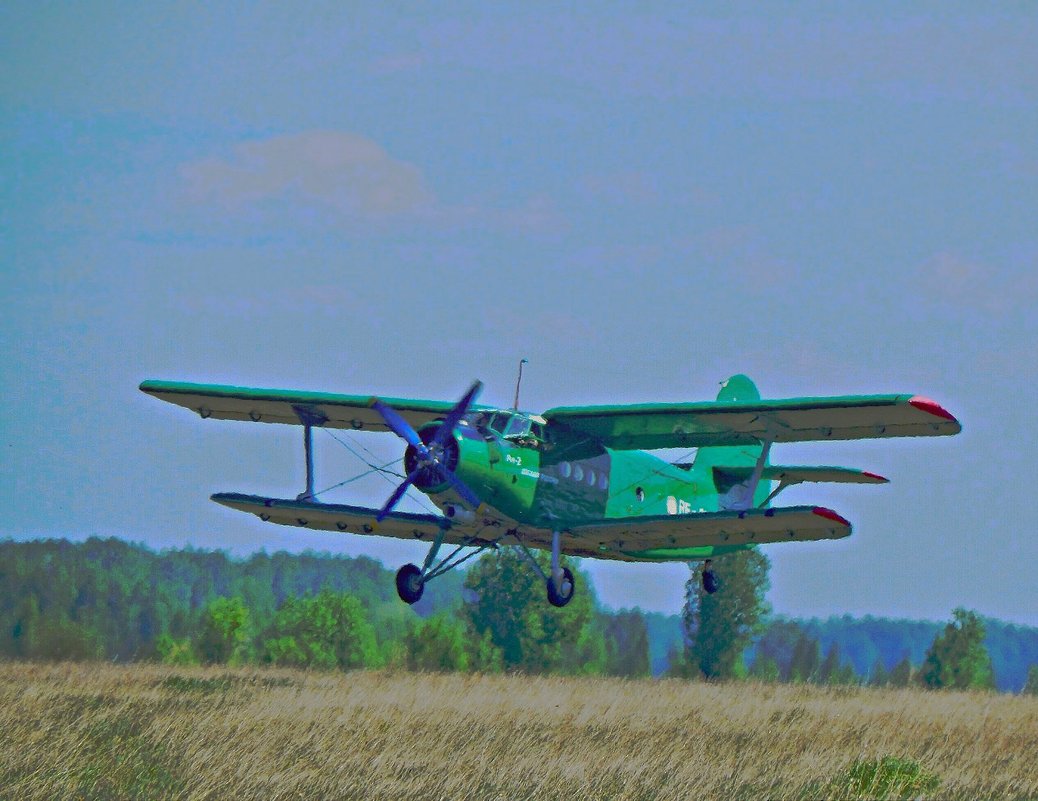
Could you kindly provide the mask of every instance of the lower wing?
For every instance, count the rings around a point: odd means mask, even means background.
[[[759,544],[844,538],[851,533],[851,524],[839,514],[823,507],[799,506],[791,507],[703,513],[622,518],[572,528],[568,530],[581,544],[579,555],[630,561],[680,561],[699,558]],[[567,551],[578,553],[576,548],[568,546]]]
[[[211,496],[212,500],[230,508],[254,514],[264,521],[283,525],[364,535],[373,535],[428,542],[434,540],[441,530],[445,532],[444,542],[457,545],[478,545],[499,539],[504,533],[495,520],[461,523],[440,515],[391,512],[379,523],[374,517],[381,510],[348,505],[317,503],[311,501],[282,499],[236,493],[218,493]]]
[[[823,507],[803,506],[739,511],[620,518],[565,529],[561,551],[574,556],[625,561],[683,561],[713,556],[759,544],[844,538],[851,533],[851,524],[837,513]],[[443,530],[445,543],[463,546],[486,546],[493,543],[510,544],[519,539],[531,548],[546,549],[551,548],[551,530],[524,526],[509,527],[511,522],[483,516],[469,522],[459,522],[439,515],[391,512],[380,523],[375,520],[378,509],[231,493],[217,493],[210,499],[230,508],[256,515],[265,522],[304,528],[431,542]]]

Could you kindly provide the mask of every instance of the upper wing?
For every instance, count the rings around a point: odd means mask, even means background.
[[[265,389],[154,380],[146,380],[140,386],[141,391],[165,401],[186,407],[206,418],[289,424],[310,424],[324,427],[384,431],[390,430],[382,417],[372,406],[377,397],[364,395],[348,395],[277,389]],[[381,397],[381,401],[390,406],[416,428],[427,422],[444,417],[454,406],[452,402]]]
[[[697,558],[692,550],[706,546],[725,547],[792,541],[806,541],[847,537],[851,532],[851,524],[838,514],[823,507],[800,506],[794,507],[677,515],[666,515],[620,518],[572,528],[569,532],[578,539],[584,555],[627,560],[680,560]]]
[[[607,446],[618,449],[645,449],[750,444],[765,440],[784,442],[913,436],[949,435],[957,433],[962,429],[956,418],[931,399],[910,395],[871,395],[767,400],[570,407],[554,408],[542,414],[549,424],[591,436]]]

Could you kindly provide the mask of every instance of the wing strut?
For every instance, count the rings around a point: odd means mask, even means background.
[[[316,501],[314,490],[314,471],[313,448],[312,427],[316,425],[320,426],[327,422],[327,417],[321,413],[309,407],[295,403],[292,408],[304,428],[304,453],[306,476],[306,480],[304,492],[298,495],[296,499],[300,501]]]
[[[741,497],[736,499],[723,508],[734,510],[746,510],[752,508],[755,494],[763,475],[764,468],[767,462],[773,441],[771,438],[763,440],[761,453],[758,457],[751,475],[747,481]]]
[[[304,492],[298,495],[296,499],[302,501],[314,501],[314,472],[313,455],[312,426],[308,424],[304,424],[304,452],[306,473],[305,486]]]

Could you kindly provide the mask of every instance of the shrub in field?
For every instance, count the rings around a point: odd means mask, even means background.
[[[168,634],[164,634],[157,637],[155,647],[157,659],[165,664],[182,666],[196,664],[198,660],[189,638],[175,638]]]
[[[264,659],[270,663],[299,667],[332,668],[349,669],[380,666],[381,660],[373,628],[359,600],[348,593],[336,593],[326,589],[316,596],[299,599],[288,598],[276,614],[273,622],[263,638]]]
[[[914,760],[888,756],[878,760],[858,760],[830,785],[829,791],[839,798],[864,798],[880,800],[893,799],[913,799],[935,792],[941,783],[939,777],[922,769]]]
[[[442,612],[415,624],[406,636],[407,668],[414,670],[422,670],[442,672],[468,670],[470,666],[470,659],[466,644],[464,623]]]
[[[198,643],[199,656],[205,663],[223,663],[242,660],[246,655],[250,637],[249,624],[249,611],[240,597],[230,598],[218,597],[209,603],[203,614],[201,632]]]

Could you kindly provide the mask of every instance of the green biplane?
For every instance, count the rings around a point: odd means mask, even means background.
[[[785,487],[802,482],[885,483],[887,479],[867,471],[841,467],[771,465],[769,457],[773,443],[955,434],[962,429],[955,417],[933,401],[918,395],[876,395],[762,400],[752,380],[740,374],[726,380],[715,402],[558,407],[539,414],[476,405],[482,385],[477,380],[457,403],[147,380],[140,390],[208,418],[299,425],[303,428],[307,486],[295,499],[232,493],[213,494],[211,500],[277,524],[425,541],[430,544],[423,566],[404,565],[395,580],[402,601],[415,603],[427,582],[483,551],[511,545],[525,555],[546,584],[548,600],[557,607],[567,604],[576,589],[572,572],[559,562],[561,555],[648,562],[705,560],[764,543],[842,538],[851,534],[851,524],[836,512],[819,506],[771,507],[771,502]],[[313,427],[397,433],[407,444],[404,456],[406,476],[381,509],[319,502],[314,492]],[[411,485],[429,496],[444,513],[420,514],[393,511]],[[645,451],[672,448],[696,448],[694,461],[674,464]],[[551,571],[545,574],[529,549],[551,550]],[[703,571],[704,590],[711,593],[718,587],[713,571]],[[446,557],[438,558],[443,545],[455,546]]]

